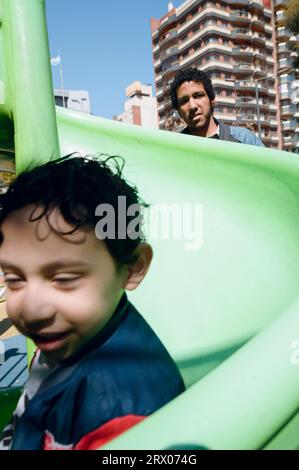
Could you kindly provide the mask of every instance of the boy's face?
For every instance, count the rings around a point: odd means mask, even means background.
[[[28,221],[34,206],[27,206],[10,214],[1,226],[4,239],[0,248],[0,264],[5,276],[7,288],[7,313],[21,333],[31,338],[53,364],[68,357],[90,338],[103,328],[113,313],[123,293],[126,280],[126,268],[117,268],[104,242],[97,239],[92,230],[77,230],[74,235],[61,236],[51,230],[45,218],[34,222]],[[49,217],[52,226],[62,232],[73,229],[55,209]]]

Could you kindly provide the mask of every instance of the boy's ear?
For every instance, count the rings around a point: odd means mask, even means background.
[[[134,290],[141,283],[145,276],[148,270],[152,260],[153,254],[152,248],[149,244],[145,243],[141,243],[136,249],[136,253],[138,257],[136,261],[128,266],[127,279],[124,288],[127,290]]]

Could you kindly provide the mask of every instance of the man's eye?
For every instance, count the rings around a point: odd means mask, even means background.
[[[188,97],[183,97],[185,98],[181,98],[178,102],[179,106],[181,106],[187,103],[188,101]]]

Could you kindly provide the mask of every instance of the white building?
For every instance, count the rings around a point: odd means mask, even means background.
[[[81,90],[77,90],[55,89],[54,91],[55,103],[58,106],[65,107],[72,110],[86,113],[91,114],[91,109],[89,95],[88,91]]]
[[[156,99],[152,94],[152,85],[142,85],[140,81],[136,81],[127,87],[125,91],[126,95],[129,99],[125,102],[124,106],[125,112],[113,117],[114,120],[131,124],[133,124],[149,128],[158,128],[158,124],[157,103]]]

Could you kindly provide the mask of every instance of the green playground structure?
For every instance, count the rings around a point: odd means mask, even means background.
[[[107,445],[106,449],[299,449],[299,161],[296,156],[285,152],[140,128],[54,107],[44,0],[0,0],[0,151],[3,160],[15,158],[17,173],[32,162],[41,163],[52,157],[72,153],[121,155],[126,160],[125,176],[137,185],[143,198],[153,209],[147,227],[155,255],[152,267],[142,286],[130,297],[158,334],[176,361],[183,375],[187,388],[186,392],[141,423]],[[4,425],[16,399],[16,393],[5,389],[0,396],[0,426]],[[176,217],[177,226],[171,225]]]

